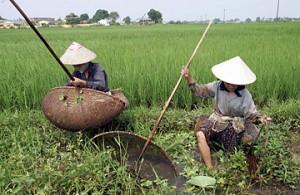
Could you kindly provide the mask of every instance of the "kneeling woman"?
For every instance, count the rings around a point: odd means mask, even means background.
[[[187,68],[182,69],[181,73],[186,79],[189,87],[195,96],[204,97],[214,97],[214,112],[208,117],[199,117],[196,124],[195,129],[199,150],[206,165],[209,169],[213,168],[209,146],[211,141],[215,141],[221,143],[224,147],[224,149],[230,151],[241,142],[244,144],[250,144],[258,138],[259,134],[259,130],[253,123],[259,122],[266,124],[270,119],[257,112],[256,108],[251,95],[245,87],[245,85],[253,83],[256,79],[255,75],[240,57],[236,57],[214,66],[212,69],[213,74],[220,80],[205,84],[198,84],[193,79]]]

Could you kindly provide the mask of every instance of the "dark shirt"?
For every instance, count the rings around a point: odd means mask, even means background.
[[[73,73],[73,76],[86,81],[86,87],[89,88],[105,92],[107,92],[111,89],[108,88],[107,75],[105,71],[102,67],[102,66],[96,63],[90,62],[88,67],[86,71],[83,73],[80,72],[75,70]],[[70,86],[70,79],[67,83],[68,86]],[[87,73],[88,77],[87,78],[85,73]]]

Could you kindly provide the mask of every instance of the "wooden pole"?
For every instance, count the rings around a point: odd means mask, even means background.
[[[153,128],[141,152],[137,161],[138,162],[140,161],[147,147],[151,141],[156,132],[163,117],[163,116],[167,110],[170,103],[181,81],[183,77],[181,74],[180,77],[175,86],[171,94],[163,108],[160,115]],[[190,65],[198,49],[202,42],[212,23],[212,20],[211,20],[206,28],[206,29],[203,34],[187,63],[186,62],[185,68],[188,68]]]

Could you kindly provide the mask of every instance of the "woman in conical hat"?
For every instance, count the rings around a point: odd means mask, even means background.
[[[102,91],[105,92],[109,92],[107,80],[107,75],[105,71],[101,65],[96,63],[91,62],[96,58],[96,54],[90,50],[80,44],[74,41],[66,50],[64,54],[60,58],[63,64],[69,65],[73,65],[75,70],[74,70],[73,74],[75,81],[69,80],[67,85],[79,87],[84,87]]]
[[[193,79],[187,68],[182,69],[181,73],[187,81],[187,83],[193,94],[200,97],[214,97],[214,112],[208,117],[199,117],[195,126],[195,132],[198,144],[198,148],[205,163],[209,169],[213,167],[210,152],[211,141],[216,141],[223,145],[225,150],[232,150],[238,143],[249,144],[253,143],[257,138],[259,134],[259,130],[253,123],[259,122],[266,124],[270,119],[267,117],[260,114],[257,110],[250,93],[244,86],[253,83],[256,79],[255,75],[241,58],[237,56],[233,58],[212,67],[212,73],[220,80],[205,84],[198,84]]]

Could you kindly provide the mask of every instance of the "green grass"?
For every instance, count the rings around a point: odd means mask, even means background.
[[[202,25],[154,25],[155,26],[110,27],[63,29],[56,28],[40,29],[41,32],[56,52],[60,56],[72,41],[76,41],[96,52],[98,56],[95,61],[101,63],[107,71],[109,76],[109,84],[111,88],[122,87],[132,106],[150,106],[154,105],[159,106],[165,102],[179,77],[181,66],[186,63],[206,26]],[[198,81],[204,83],[215,80],[209,69],[214,65],[239,54],[257,75],[257,82],[249,86],[257,103],[262,105],[271,99],[280,100],[295,99],[299,98],[298,84],[300,80],[299,58],[300,30],[298,23],[274,23],[270,24],[237,24],[213,25],[208,33],[191,66],[191,72]],[[46,49],[30,29],[12,30],[0,30],[0,40],[1,44],[0,51],[1,80],[0,91],[0,109],[36,109],[40,107],[41,100],[51,88],[62,85],[65,81],[66,76]],[[192,103],[192,97],[186,85],[182,84],[174,97],[173,106],[180,107],[189,107]]]
[[[166,194],[174,189],[164,181],[159,180],[153,181],[139,181],[130,173],[126,171],[126,167],[113,159],[114,151],[95,147],[87,134],[66,132],[56,128],[47,121],[40,111],[33,111],[0,112],[0,194],[85,194],[89,193],[104,194],[116,194],[121,191],[128,195],[136,192],[140,194]],[[213,158],[217,168],[213,171],[208,171],[203,163],[194,159],[196,144],[193,129],[195,118],[201,114],[209,113],[209,108],[194,111],[176,110],[171,109],[163,120],[161,126],[160,131],[154,138],[154,142],[161,146],[172,158],[175,162],[183,167],[181,174],[189,179],[199,175],[208,175],[216,178],[217,186],[212,189],[206,189],[206,194],[211,194],[216,190],[220,190],[225,193],[237,193],[244,194],[250,192],[254,177],[249,175],[245,163],[245,155],[241,148],[232,153],[224,153],[223,151],[213,152]],[[275,103],[269,107],[263,109],[262,113],[267,113],[272,117],[275,123],[263,128],[254,153],[260,158],[258,170],[255,181],[263,186],[275,184],[292,190],[299,181],[300,177],[299,160],[292,158],[293,154],[290,148],[286,147],[289,141],[289,136],[288,132],[295,129],[285,123],[275,122],[286,119],[297,120],[297,115],[291,114],[300,112],[300,100],[295,100],[280,105]],[[148,109],[141,107],[124,111],[112,124],[111,128],[115,130],[129,130],[143,136],[149,136],[149,131],[160,112],[159,108]],[[186,185],[184,190],[193,194],[198,194],[203,190],[191,185]],[[279,115],[272,109],[275,105],[283,114]]]
[[[74,134],[58,131],[49,124],[42,116],[40,112],[15,113],[2,113],[0,123],[3,128],[1,130],[0,167],[1,171],[0,178],[0,190],[1,194],[18,194],[22,193],[37,194],[47,193],[48,194],[67,194],[92,191],[99,192],[100,194],[107,193],[112,194],[122,189],[130,192],[133,185],[128,185],[124,186],[124,183],[129,184],[135,180],[127,173],[125,168],[111,158],[112,153],[110,150],[102,151],[95,149],[86,137],[81,134]]]

